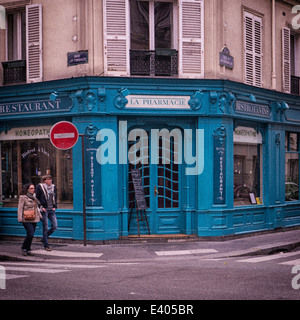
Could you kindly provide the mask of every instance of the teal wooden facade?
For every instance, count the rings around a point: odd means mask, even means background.
[[[141,138],[129,139],[130,131],[138,128],[144,130],[149,138],[146,155],[148,162],[141,167],[148,209],[147,213],[151,234],[194,234],[198,236],[222,236],[300,225],[300,200],[286,201],[285,186],[285,149],[287,132],[300,133],[300,97],[224,80],[206,80],[94,77],[82,77],[34,84],[0,87],[0,130],[3,134],[14,128],[23,127],[25,123],[31,127],[44,125],[51,126],[62,119],[75,124],[80,134],[85,134],[85,149],[87,240],[102,240],[115,239],[137,233],[136,221],[132,220],[128,231],[128,222],[132,197],[132,187],[129,180],[130,163],[125,159],[131,146]],[[261,159],[259,202],[236,206],[234,178],[235,171],[234,152],[234,133],[237,127],[249,127],[261,136],[261,148],[257,157]],[[83,239],[83,204],[81,139],[73,148],[73,209],[57,208],[58,229],[53,236],[78,240]],[[175,163],[172,149],[169,164],[155,163],[151,138],[154,133],[153,129],[166,129],[170,132],[175,129],[181,131],[182,164]],[[17,208],[2,206],[0,210],[0,235],[24,235],[24,228],[17,220]],[[116,145],[109,145],[114,142],[106,133],[114,133]],[[48,99],[53,92],[60,99],[55,101]],[[98,163],[104,157],[112,157],[105,163]],[[141,233],[147,233],[146,227],[141,223]],[[107,143],[102,155],[99,148]],[[187,160],[185,152],[190,154],[191,161]],[[37,230],[37,235],[41,234],[41,225]],[[171,150],[175,142],[174,138],[171,143]],[[163,147],[157,153],[163,153]]]

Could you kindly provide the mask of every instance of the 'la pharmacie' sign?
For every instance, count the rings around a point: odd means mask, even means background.
[[[163,108],[172,109],[190,109],[188,102],[190,100],[190,96],[166,96],[134,95],[130,95],[126,97],[128,101],[126,108],[140,108],[161,109],[165,109]]]
[[[4,103],[0,102],[0,115],[19,114],[39,113],[44,112],[50,112],[69,111],[72,106],[72,99],[66,96],[65,97],[61,97],[53,101],[49,99],[33,100],[27,100],[16,102]]]

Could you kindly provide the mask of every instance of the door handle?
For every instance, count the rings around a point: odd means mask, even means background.
[[[154,192],[155,198],[159,193],[156,186],[154,188]]]

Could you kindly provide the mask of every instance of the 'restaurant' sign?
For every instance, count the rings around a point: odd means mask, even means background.
[[[49,99],[31,100],[25,100],[17,102],[10,103],[0,102],[0,115],[20,114],[41,113],[51,112],[68,111],[72,108],[73,102],[71,98],[67,96],[62,96],[64,97],[57,98],[55,102]]]

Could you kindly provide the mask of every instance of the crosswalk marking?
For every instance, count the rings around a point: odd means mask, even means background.
[[[50,251],[46,251],[42,249],[37,249],[39,250],[33,250],[32,253],[35,254],[39,254],[51,256],[67,257],[80,258],[99,258],[104,254],[102,253],[94,253],[80,252],[66,251],[54,250]]]
[[[293,252],[289,253],[281,253],[274,255],[263,256],[245,259],[237,260],[237,262],[252,263],[256,263],[268,261],[289,257],[297,255],[300,255],[300,252]]]
[[[8,274],[0,274],[0,280],[9,280],[18,278],[29,277],[29,275],[24,275]]]
[[[60,264],[56,263],[54,264],[44,263],[26,262],[18,262],[18,266],[22,265],[23,266],[35,266],[51,268],[72,268],[74,269],[79,268],[88,269],[97,268],[101,268],[105,266],[103,265],[93,265],[75,264]],[[9,265],[16,265],[16,263],[10,262],[3,262],[0,264],[4,266]]]
[[[218,252],[217,250],[213,249],[192,249],[190,250],[182,250],[164,251],[156,251],[155,254],[159,256],[166,256],[181,255],[198,254],[214,253]]]
[[[68,270],[55,269],[45,268],[41,268],[23,267],[14,267],[8,266],[4,268],[7,270],[5,271],[15,271],[26,272],[43,273],[54,273],[67,272],[71,270]]]
[[[287,265],[294,265],[292,266],[296,265],[300,265],[300,259],[295,259],[297,260],[293,260],[280,263],[278,264]]]
[[[9,280],[22,278],[31,276],[29,274],[33,273],[56,274],[70,271],[73,269],[91,269],[102,268],[106,265],[78,264],[72,264],[68,263],[64,264],[60,263],[46,263],[24,262],[1,262],[1,264],[5,269],[5,274],[0,274],[0,280]],[[24,272],[24,274],[16,274],[13,272],[20,272],[20,273]]]

